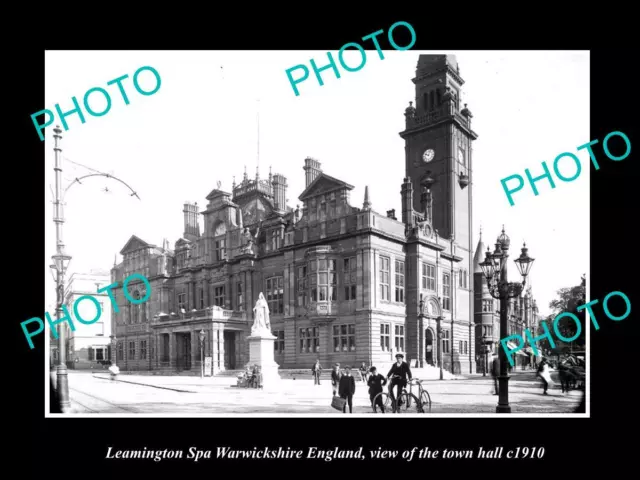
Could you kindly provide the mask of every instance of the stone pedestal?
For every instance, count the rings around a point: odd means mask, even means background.
[[[274,342],[277,338],[272,335],[270,331],[260,331],[258,332],[253,332],[247,339],[249,343],[249,366],[259,365],[262,375],[262,382],[263,388],[268,390],[277,389],[281,381],[278,371],[279,366],[274,360]]]

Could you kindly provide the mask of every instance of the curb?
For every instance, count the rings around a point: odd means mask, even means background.
[[[179,392],[184,393],[199,393],[192,391],[173,388],[154,385],[147,384],[143,383],[128,381],[118,379],[113,381],[111,378],[107,378],[99,376],[93,374],[92,376],[99,379],[124,383],[126,383],[143,386],[154,388],[167,390]]]

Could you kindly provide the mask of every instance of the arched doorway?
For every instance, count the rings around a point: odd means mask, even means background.
[[[431,329],[425,329],[425,360],[426,364],[430,365],[435,366],[434,357],[435,359],[435,354],[434,337]]]

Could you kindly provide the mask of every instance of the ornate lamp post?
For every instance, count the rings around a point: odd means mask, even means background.
[[[205,333],[203,329],[199,332],[200,345],[201,355],[201,379],[203,379],[204,375],[204,342],[206,334]]]
[[[438,316],[436,319],[437,326],[438,348],[438,359],[440,375],[440,380],[443,380],[443,370],[442,347],[442,339],[443,335],[441,325],[442,316]]]
[[[67,326],[64,324],[57,324],[58,333],[57,337],[58,341],[58,359],[56,387],[59,396],[61,409],[63,413],[67,413],[70,409],[70,404],[68,390],[67,354],[66,343],[67,339],[66,330]],[[58,323],[63,316],[64,294],[65,282],[64,278],[69,264],[72,257],[64,253],[64,246],[61,239],[61,229],[56,221],[56,230],[58,239],[57,246],[57,254],[52,256],[54,263],[50,267],[55,274],[56,286],[56,318]],[[60,218],[57,213],[55,218]],[[56,210],[60,207],[56,204]]]
[[[509,299],[517,297],[521,294],[534,259],[528,256],[527,252],[526,243],[522,246],[520,258],[514,260],[523,279],[520,283],[508,283],[507,268],[507,263],[510,240],[506,234],[503,226],[502,233],[498,238],[495,246],[495,250],[492,254],[488,246],[485,259],[480,265],[486,278],[489,291],[492,297],[500,300],[500,336],[504,337],[508,330],[508,317],[507,312]],[[499,400],[496,409],[496,413],[511,413],[508,397],[508,383],[509,379],[508,370],[509,365],[504,348],[499,348],[500,365],[499,388]]]

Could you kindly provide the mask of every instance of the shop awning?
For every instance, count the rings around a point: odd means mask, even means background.
[[[525,349],[521,349],[515,352],[515,354],[520,356],[524,356],[528,357],[529,355],[523,351],[528,347],[525,347]],[[507,342],[507,345],[510,351],[512,351],[516,349],[517,347],[514,343],[510,342]]]

